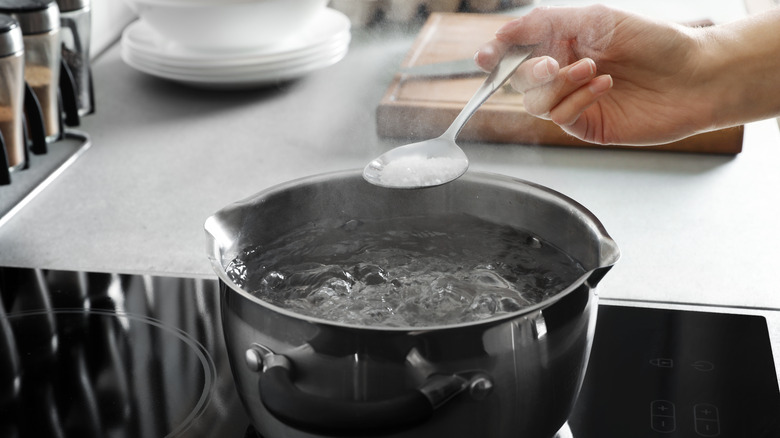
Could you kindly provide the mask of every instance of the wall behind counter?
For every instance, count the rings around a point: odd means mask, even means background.
[[[135,15],[124,0],[92,0],[92,36],[91,55],[93,58],[97,56],[114,43],[118,41],[125,26],[135,19]]]

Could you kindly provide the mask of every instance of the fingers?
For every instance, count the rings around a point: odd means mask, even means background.
[[[544,56],[525,61],[510,79],[510,83],[514,89],[524,93],[524,105],[527,112],[532,115],[553,121],[557,124],[566,126],[575,124],[582,113],[612,87],[612,78],[608,75],[597,76],[597,68],[593,59],[585,58],[565,67],[561,68],[554,58]],[[493,39],[475,54],[475,60],[480,67],[486,70],[493,69],[509,45]]]
[[[526,110],[531,115],[550,120],[560,126],[568,133],[578,138],[591,140],[600,138],[594,131],[599,124],[595,122],[593,118],[583,117],[586,111],[612,88],[613,82],[611,75],[598,75],[595,61],[585,58],[558,70],[552,79],[548,79],[538,86],[529,88],[525,90],[523,103]],[[527,84],[528,73],[524,71],[516,74],[514,80],[524,81],[523,86]],[[545,63],[543,59],[531,68],[531,71],[541,68]]]
[[[555,59],[548,57],[541,57],[531,59],[520,65],[517,70],[510,79],[510,85],[516,90],[520,92],[525,92],[528,90],[542,86],[555,79],[559,72],[560,68],[559,64]]]
[[[479,67],[486,72],[492,71],[498,63],[498,62],[510,46],[495,39],[483,45],[475,54],[474,59]]]
[[[526,111],[535,116],[545,118],[551,118],[553,110],[574,93],[578,92],[595,78],[597,73],[596,65],[593,60],[586,58],[560,69],[555,77],[541,85],[524,90],[524,104]]]
[[[611,76],[607,75],[601,75],[588,82],[587,85],[580,88],[570,94],[553,108],[549,113],[550,120],[559,125],[568,128],[567,130],[572,133],[581,138],[580,131],[585,132],[587,131],[586,127],[578,125],[581,121],[582,114],[601,97],[611,89],[613,84]]]
[[[523,92],[527,90],[544,84],[554,79],[558,72],[560,67],[557,61],[550,57],[544,56],[530,59],[520,65],[515,73],[510,79],[510,84],[518,91]],[[480,68],[487,72],[495,68],[498,62],[506,51],[509,45],[494,40],[485,44],[475,55],[475,61]]]
[[[489,71],[493,69],[509,47],[514,44],[534,44],[534,38],[556,32],[558,43],[548,45],[542,49],[537,48],[536,52],[553,54],[553,56],[540,56],[529,60],[522,64],[510,80],[511,86],[525,95],[523,101],[526,111],[531,115],[550,120],[564,128],[568,132],[580,138],[592,134],[593,126],[583,114],[613,87],[613,83],[611,75],[598,75],[596,63],[592,58],[586,57],[579,60],[563,33],[572,31],[572,27],[560,26],[563,20],[572,18],[572,10],[565,8],[540,8],[539,12],[535,12],[510,22],[498,31],[494,40],[487,43],[475,54],[475,60],[478,66],[484,70]],[[596,8],[588,8],[586,15],[601,10]],[[560,63],[569,64],[562,68]]]
[[[613,88],[612,75],[598,73],[596,60],[601,61],[613,38],[618,23],[627,18],[624,13],[598,5],[583,7],[538,7],[528,14],[507,23],[496,31],[495,39],[485,44],[475,55],[476,64],[485,71],[491,71],[495,67],[507,49],[513,45],[535,45],[534,56],[520,66],[510,80],[511,86],[524,94],[523,103],[527,112],[532,115],[550,120],[562,127],[565,131],[579,138],[598,140],[603,137],[602,106],[593,106]]]

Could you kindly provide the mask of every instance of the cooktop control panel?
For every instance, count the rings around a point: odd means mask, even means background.
[[[601,306],[589,369],[575,414],[569,423],[576,438],[619,437],[656,438],[690,438],[711,437],[734,438],[780,438],[780,393],[766,320],[760,316],[612,306]]]

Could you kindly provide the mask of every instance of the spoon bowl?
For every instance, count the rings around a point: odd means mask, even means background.
[[[369,163],[365,168],[363,173],[364,179],[376,185],[394,188],[432,187],[443,184],[458,178],[465,173],[469,165],[468,159],[464,152],[453,140],[442,135],[436,138],[394,148]]]
[[[457,136],[465,124],[482,104],[500,87],[531,54],[534,46],[513,46],[506,53],[445,132],[439,137],[394,148],[373,160],[364,169],[363,178],[371,184],[390,188],[411,189],[438,186],[454,180],[463,175],[468,169],[469,161],[466,155],[455,141]]]

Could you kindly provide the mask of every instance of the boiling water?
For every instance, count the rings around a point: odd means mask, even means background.
[[[544,300],[570,285],[584,273],[583,268],[565,253],[528,232],[504,225],[498,225],[465,214],[370,221],[351,220],[336,228],[312,227],[300,229],[279,238],[269,245],[248,249],[229,264],[227,274],[239,287],[270,303],[297,313],[348,324],[401,327],[418,327],[454,324],[480,320],[515,311]]]

